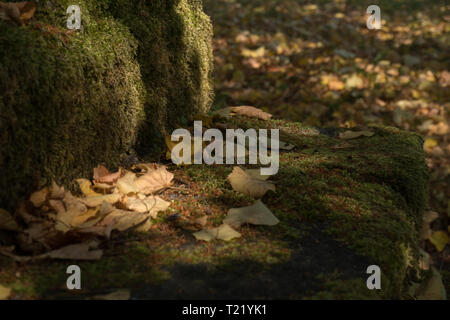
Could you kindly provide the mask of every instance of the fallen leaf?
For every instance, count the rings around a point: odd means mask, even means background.
[[[119,202],[122,196],[122,195],[118,193],[114,193],[114,194],[103,195],[99,196],[94,196],[81,199],[79,200],[84,204],[89,207],[96,207],[102,205],[103,202],[107,202],[113,204]]]
[[[139,192],[139,188],[136,184],[136,180],[137,178],[135,174],[131,172],[127,172],[123,177],[119,178],[116,185],[118,189],[122,194],[127,195],[131,193],[135,193]]]
[[[33,204],[36,208],[40,207],[46,202],[49,192],[48,188],[43,188],[42,190],[32,193],[29,199]]]
[[[96,249],[98,245],[96,242],[92,242],[88,243],[85,243],[70,245],[61,248],[56,250],[51,251],[40,256],[40,258],[65,259],[63,260],[100,260],[103,254],[103,250]],[[91,248],[97,250],[90,250]]]
[[[443,251],[443,250],[449,242],[449,238],[446,232],[444,231],[437,231],[433,233],[429,239],[430,241],[436,248],[439,252]]]
[[[156,218],[158,213],[158,212],[165,211],[170,206],[170,202],[168,202],[156,196],[150,196],[144,199],[137,199],[129,198],[124,204],[127,209],[132,211],[141,212],[139,213],[149,212],[152,218]]]
[[[14,21],[21,25],[22,25],[33,17],[37,7],[36,3],[32,2],[22,2],[8,3],[0,2],[0,19]]]
[[[78,183],[82,193],[86,196],[88,197],[91,196],[99,196],[102,195],[98,193],[93,190],[92,189],[92,182],[86,179],[76,179],[77,184]]]
[[[358,138],[362,136],[370,137],[374,135],[374,132],[368,131],[351,131],[349,130],[339,134],[339,138],[341,139],[345,139],[345,140]]]
[[[118,180],[121,175],[121,167],[117,172],[113,173],[110,173],[108,169],[101,165],[97,166],[99,167],[94,168],[93,173],[93,178],[96,182],[101,183],[114,183]]]
[[[146,194],[150,194],[170,186],[173,179],[174,175],[166,170],[167,169],[163,167],[158,169],[144,175],[140,177],[135,181],[136,185],[139,189],[139,192]]]
[[[273,214],[261,201],[262,200],[257,200],[253,205],[239,208],[232,208],[228,210],[228,214],[223,222],[233,227],[239,227],[243,224],[248,223],[256,225],[266,225],[271,226],[275,225],[279,223],[279,221]]]
[[[113,230],[124,231],[134,227],[144,222],[149,218],[148,214],[130,211],[120,210],[115,210],[109,214],[99,223],[100,231],[103,227],[102,234],[108,238]]]
[[[257,108],[250,106],[238,106],[236,107],[232,107],[231,110],[236,113],[240,115],[249,117],[253,118],[257,118],[263,120],[270,120],[271,117],[272,119],[272,115]]]
[[[198,240],[202,240],[208,242],[214,239],[224,240],[225,241],[229,241],[235,238],[240,238],[241,234],[233,229],[228,225],[226,224],[222,224],[222,225],[216,228],[206,230],[202,230],[198,232],[193,233],[194,237]]]
[[[350,89],[354,88],[361,89],[364,87],[364,82],[362,78],[355,74],[346,80],[345,87]]]
[[[5,287],[1,285],[0,286],[0,300],[4,300],[8,299],[11,293],[11,288]]]
[[[82,225],[88,220],[96,216],[98,213],[100,209],[100,207],[96,207],[98,208],[92,208],[88,209],[88,211],[82,214],[77,216],[72,219],[71,224],[72,227],[76,227]]]
[[[19,226],[11,214],[7,211],[3,209],[0,209],[0,230],[16,231],[20,231],[20,227]]]
[[[252,177],[239,167],[234,167],[233,171],[227,178],[234,190],[250,196],[256,198],[260,198],[269,190],[275,191],[275,186],[273,183],[269,182],[256,178]]]

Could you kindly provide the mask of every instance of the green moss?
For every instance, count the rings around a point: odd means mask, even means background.
[[[187,288],[186,297],[192,292],[200,292],[200,297],[224,297],[223,289],[236,298],[345,299],[393,299],[404,298],[410,280],[417,281],[418,245],[418,230],[426,200],[427,173],[420,138],[413,134],[386,127],[372,127],[376,135],[347,141],[352,146],[342,149],[331,148],[343,142],[337,136],[340,130],[328,135],[320,134],[319,130],[284,121],[261,121],[235,116],[229,124],[241,128],[280,128],[281,140],[297,145],[295,150],[280,153],[280,171],[272,178],[276,183],[276,193],[268,192],[262,200],[281,222],[275,226],[242,226],[239,230],[243,236],[228,243],[217,240],[207,243],[195,241],[191,233],[198,229],[188,222],[199,216],[208,215],[207,228],[220,225],[229,208],[250,205],[254,200],[233,190],[226,179],[234,166],[218,166],[196,165],[169,169],[187,180],[193,193],[187,196],[178,195],[171,208],[181,216],[178,223],[165,218],[163,213],[154,222],[156,227],[151,230],[148,239],[111,257],[111,251],[106,249],[106,257],[99,262],[85,263],[83,267],[92,281],[86,294],[109,288],[135,288],[140,282],[149,288],[155,283],[161,283],[169,297],[181,287]],[[62,272],[66,262],[45,262],[59,270],[41,273],[43,263],[27,265],[26,279],[15,284],[19,291],[39,287],[41,291],[33,293],[32,297],[49,297],[54,289],[64,285],[66,275]],[[381,267],[381,290],[368,290],[366,268],[374,264]],[[10,274],[0,275],[0,282],[10,285]],[[121,270],[133,270],[120,280]],[[150,272],[143,272],[150,267]]]
[[[194,114],[208,109],[211,101],[211,82],[212,56],[210,43],[212,34],[209,18],[203,13],[199,2],[194,0],[122,1],[100,1],[86,0],[78,1],[58,0],[40,4],[32,23],[25,27],[18,27],[2,20],[0,26],[0,161],[2,172],[0,183],[0,206],[13,209],[18,199],[25,196],[33,189],[48,183],[53,179],[60,183],[69,183],[76,177],[89,176],[93,167],[102,162],[112,169],[119,164],[120,155],[135,147],[147,153],[159,151],[164,135],[175,126]],[[82,30],[68,33],[66,9],[71,4],[80,4],[82,15]]]

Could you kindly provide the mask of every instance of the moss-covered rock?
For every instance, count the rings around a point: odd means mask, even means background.
[[[270,179],[276,183],[276,191],[265,194],[262,200],[281,222],[274,226],[259,226],[247,225],[240,228],[241,238],[228,242],[218,240],[207,243],[196,240],[191,234],[199,229],[217,227],[222,223],[229,209],[250,205],[255,200],[233,190],[226,178],[232,171],[234,165],[195,165],[180,167],[167,164],[177,179],[188,192],[166,191],[162,197],[173,200],[169,210],[159,215],[145,239],[110,248],[105,258],[98,262],[78,262],[83,271],[84,291],[79,293],[88,296],[95,292],[117,288],[131,288],[133,297],[145,299],[209,299],[390,299],[409,298],[407,291],[410,283],[419,279],[419,229],[426,204],[428,170],[424,160],[421,136],[390,127],[372,127],[373,136],[344,141],[337,136],[342,129],[321,130],[296,123],[279,120],[263,121],[234,116],[226,125],[231,128],[280,128],[280,140],[296,145],[294,150],[280,152],[280,171]],[[10,271],[0,274],[0,283],[10,286],[17,292],[26,296],[44,298],[73,297],[74,293],[57,290],[65,283],[67,263],[54,261],[29,264],[22,267],[22,278],[18,280],[14,277],[13,263],[0,257],[0,268]],[[378,265],[381,269],[381,290],[368,290],[366,269],[371,265]],[[207,226],[201,227],[195,223],[196,219],[207,215]]]
[[[88,176],[94,166],[102,162],[111,167],[117,166],[121,155],[135,146],[146,153],[158,150],[165,133],[180,123],[185,123],[194,114],[209,109],[212,94],[210,78],[212,66],[211,36],[212,30],[209,19],[202,11],[201,2],[194,0],[154,0],[150,1],[110,0],[40,1],[35,17],[28,26],[22,28],[0,19],[0,163],[2,174],[0,181],[0,207],[14,208],[17,198],[24,196],[34,187],[45,184],[54,179],[61,183],[69,183],[74,177]],[[66,29],[67,7],[77,3],[81,8],[82,30],[70,32]]]

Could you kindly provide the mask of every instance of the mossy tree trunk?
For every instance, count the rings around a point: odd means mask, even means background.
[[[49,183],[52,178],[61,183],[69,183],[76,177],[89,176],[93,167],[101,163],[113,168],[119,164],[120,155],[135,147],[146,153],[159,150],[164,135],[176,126],[186,122],[195,114],[209,109],[212,98],[211,72],[212,68],[212,54],[211,45],[212,29],[209,18],[203,13],[201,0],[162,0],[142,1],[120,0],[40,1],[34,19],[24,28],[0,20],[0,164],[3,172],[0,181],[0,207],[12,209],[20,197],[25,197],[33,188]],[[67,7],[74,4],[81,7],[82,29],[74,32],[66,29]]]

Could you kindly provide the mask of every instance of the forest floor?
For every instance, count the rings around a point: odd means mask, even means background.
[[[206,11],[212,17],[215,35],[215,54],[216,108],[231,105],[251,105],[262,108],[278,117],[320,127],[352,127],[375,123],[393,126],[421,134],[425,140],[424,147],[430,172],[429,208],[440,214],[440,219],[435,221],[433,226],[436,230],[447,229],[450,219],[450,15],[450,8],[439,1],[355,1],[351,0],[319,1],[286,0],[274,1],[254,0],[218,1],[206,0]],[[371,4],[377,4],[381,7],[382,30],[368,30],[366,26],[367,16],[364,11]],[[428,241],[424,246],[433,256],[438,266],[450,277],[450,249],[438,253]]]
[[[276,193],[270,191],[261,199],[281,222],[274,226],[241,226],[241,238],[228,242],[216,240],[209,242],[198,241],[192,235],[195,231],[220,226],[229,209],[251,205],[254,199],[233,190],[226,180],[234,167],[198,165],[179,167],[169,164],[162,154],[161,160],[175,176],[175,189],[164,190],[159,196],[172,203],[170,208],[153,220],[152,231],[144,234],[132,232],[114,234],[102,247],[105,256],[98,262],[75,262],[82,270],[82,290],[69,291],[66,287],[66,269],[70,262],[45,260],[22,264],[0,255],[0,284],[12,288],[12,299],[88,298],[126,288],[134,299],[185,298],[348,299],[415,298],[403,288],[418,280],[409,259],[415,243],[421,210],[434,211],[440,215],[430,227],[435,231],[447,231],[450,209],[448,198],[450,191],[450,89],[448,34],[450,21],[449,10],[441,1],[407,1],[381,1],[383,29],[370,32],[366,27],[365,6],[359,1],[301,1],[233,0],[227,1],[205,0],[205,8],[212,18],[215,30],[215,75],[216,97],[213,110],[232,105],[252,105],[273,114],[275,119],[290,119],[264,121],[235,116],[224,124],[231,128],[280,128],[282,140],[295,146],[293,150],[280,152],[280,172],[272,179],[276,184]],[[429,240],[420,242],[430,254],[434,267],[440,272],[449,292],[450,260],[449,246],[439,251]],[[366,268],[372,264],[379,264],[383,271],[383,290],[379,292],[368,290]],[[423,175],[420,140],[415,132],[425,137],[426,162],[431,173],[428,203],[425,207],[426,180]],[[339,132],[362,129],[373,131],[373,136],[341,141]],[[206,225],[197,222],[206,215]]]

